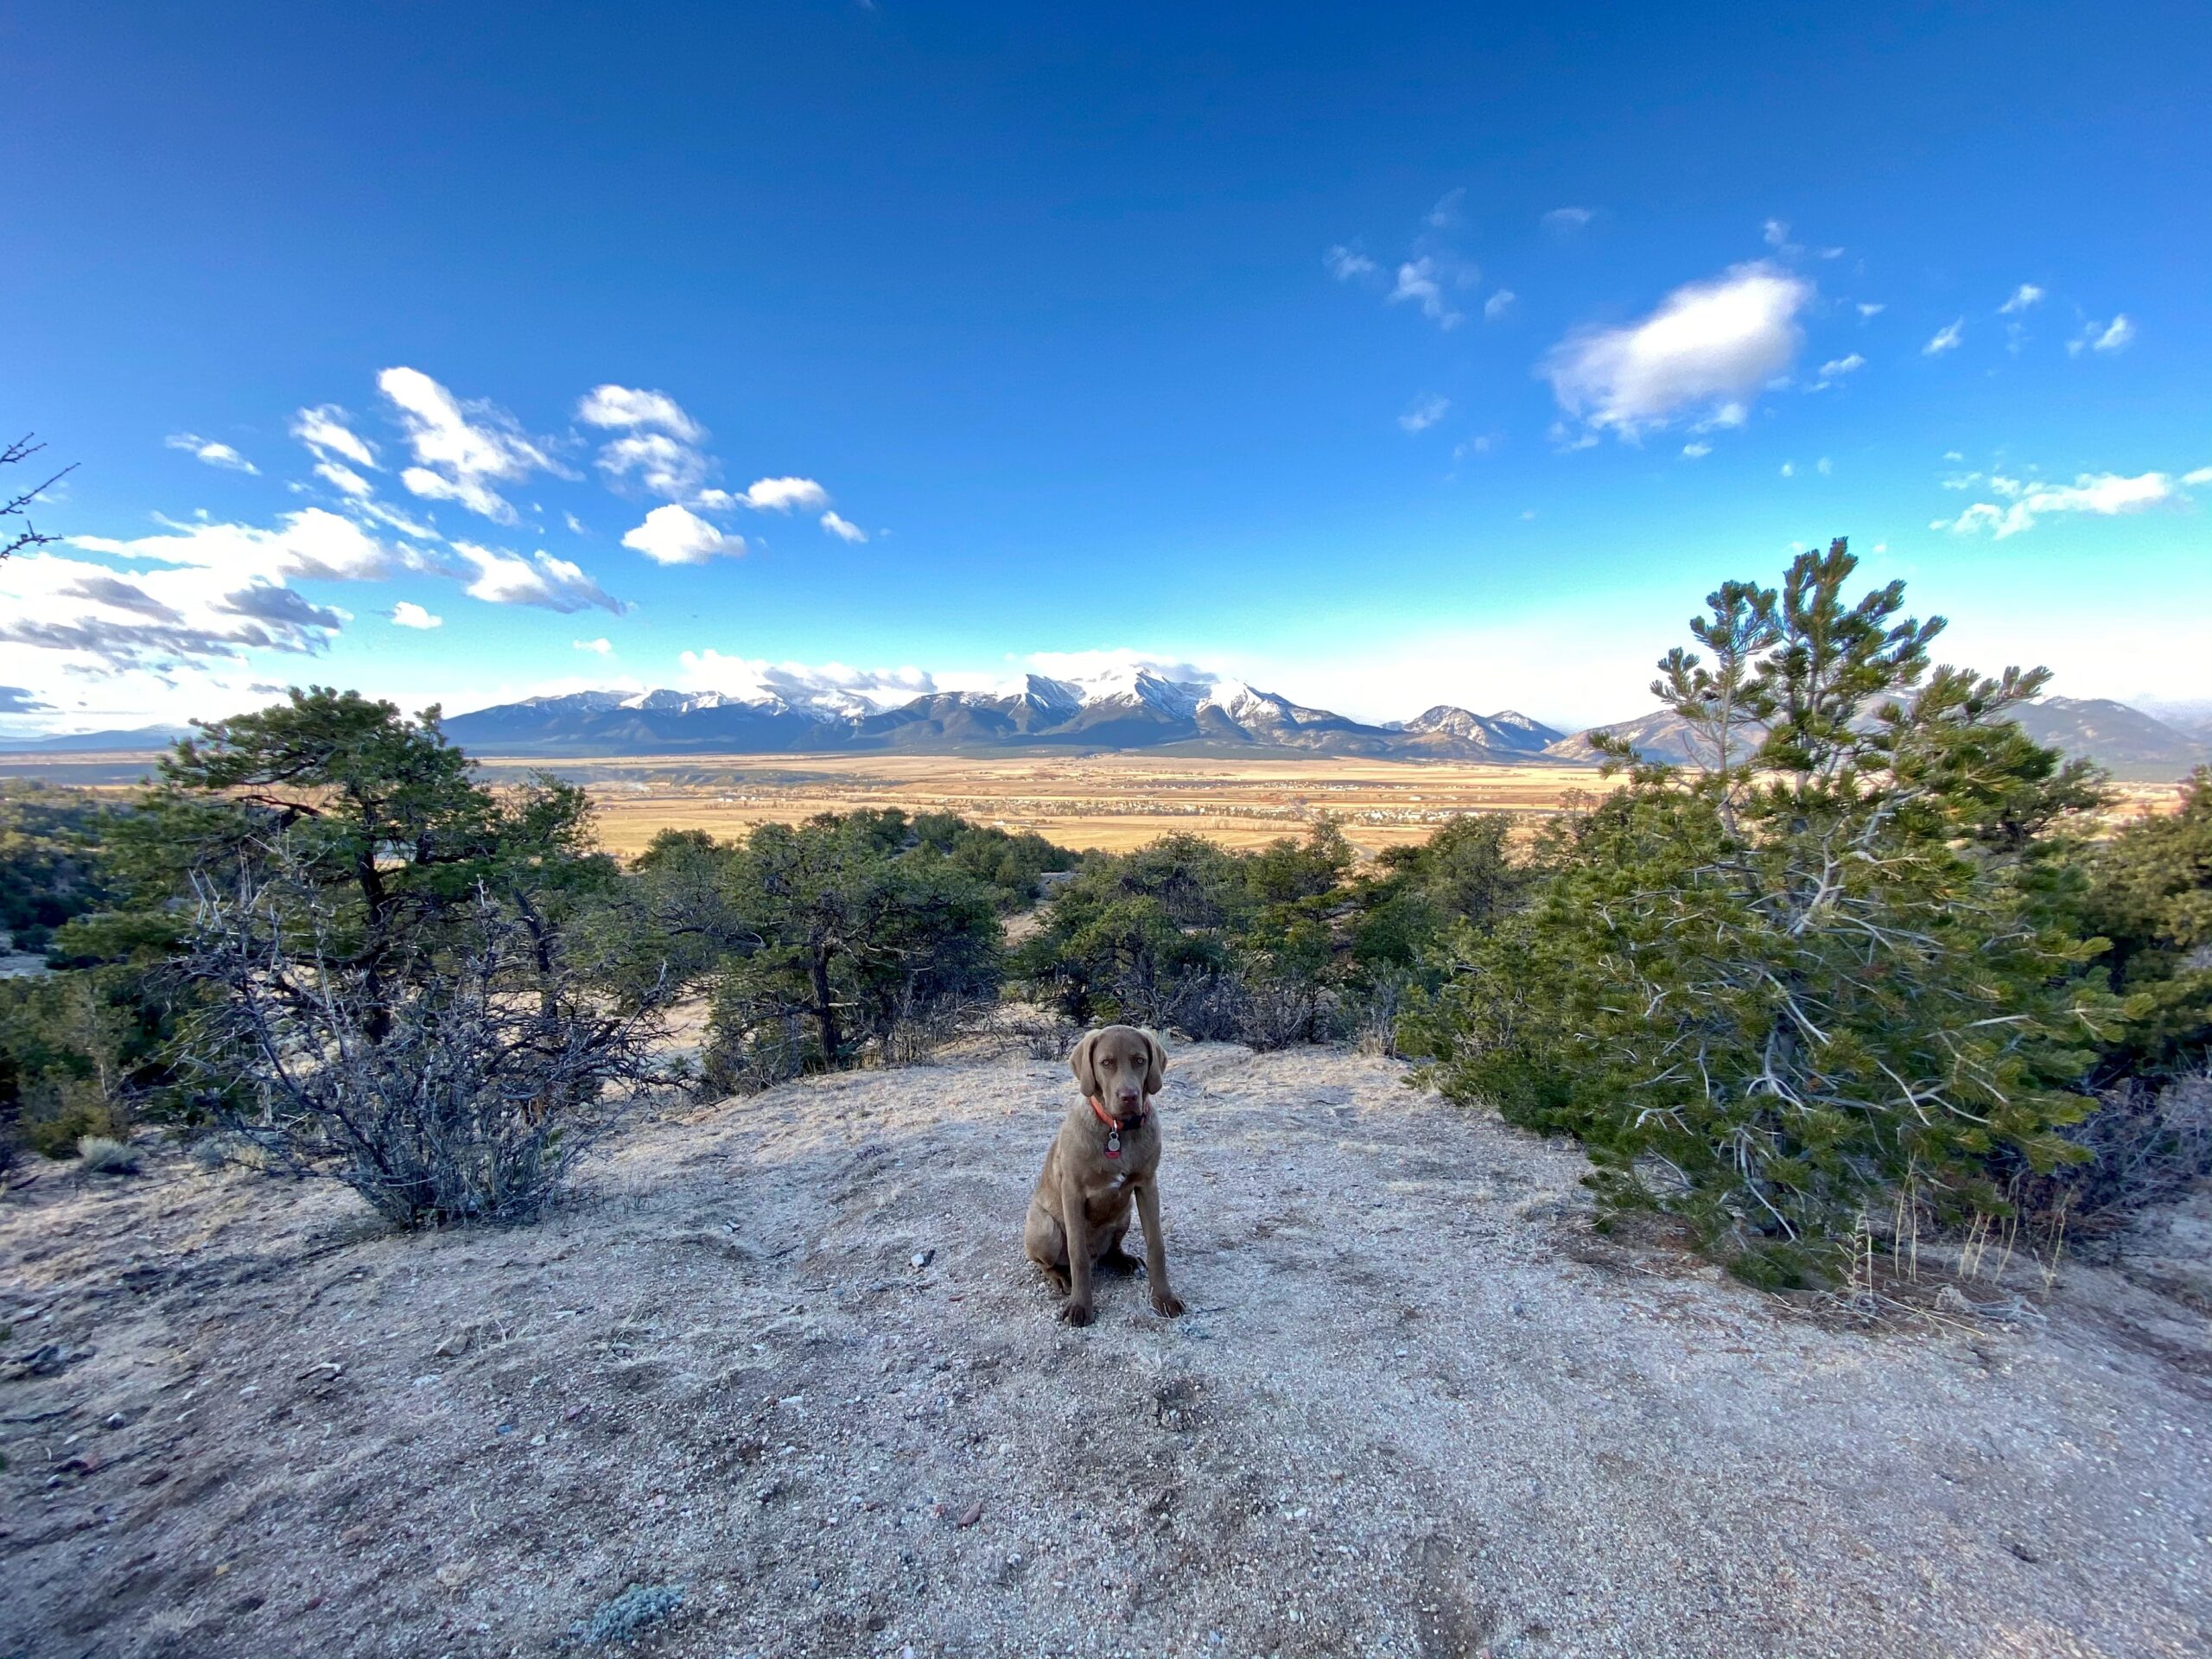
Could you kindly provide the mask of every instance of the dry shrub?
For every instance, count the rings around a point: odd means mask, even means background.
[[[2131,1078],[2103,1094],[2096,1111],[2061,1132],[2091,1153],[2091,1160],[2045,1174],[2024,1177],[2017,1185],[2017,1201],[2025,1217],[2046,1226],[2064,1217],[2089,1231],[2109,1230],[2141,1209],[2180,1198],[2212,1174],[2212,1067],[2194,1074],[2161,1082]]]
[[[192,1034],[191,1063],[222,1089],[229,1125],[288,1167],[341,1179],[387,1218],[404,1227],[534,1219],[556,1196],[582,1153],[610,1118],[609,1101],[657,1080],[649,1044],[658,1000],[626,1015],[585,995],[561,958],[481,888],[460,918],[448,950],[408,963],[405,976],[375,977],[333,943],[328,914],[296,883],[278,881],[222,896],[205,888],[187,972],[220,992]]]
[[[142,1156],[137,1149],[110,1137],[88,1135],[79,1139],[77,1148],[81,1171],[86,1173],[119,1176],[137,1175],[142,1169]]]

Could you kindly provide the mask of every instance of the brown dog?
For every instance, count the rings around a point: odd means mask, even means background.
[[[1092,1268],[1133,1270],[1137,1262],[1122,1249],[1133,1201],[1143,1230],[1152,1305],[1164,1317],[1180,1315],[1185,1306],[1170,1288],[1156,1182],[1161,1141],[1151,1099],[1161,1086],[1166,1056],[1158,1039],[1133,1027],[1116,1025],[1088,1033],[1077,1044],[1070,1063],[1084,1099],[1066,1113],[1036,1185],[1025,1225],[1024,1248],[1066,1297],[1060,1316],[1077,1326],[1092,1320]]]

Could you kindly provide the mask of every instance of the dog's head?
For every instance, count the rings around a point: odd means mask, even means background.
[[[1142,1117],[1147,1099],[1160,1089],[1166,1061],[1164,1047],[1154,1036],[1131,1026],[1116,1025],[1087,1033],[1077,1043],[1071,1057],[1071,1071],[1086,1097],[1096,1100],[1124,1125],[1134,1125]]]

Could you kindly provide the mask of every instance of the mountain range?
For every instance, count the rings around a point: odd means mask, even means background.
[[[1569,734],[1510,709],[1486,715],[1441,703],[1408,721],[1369,724],[1236,681],[1182,681],[1140,667],[1080,680],[1031,675],[1018,687],[998,692],[937,691],[887,709],[840,688],[741,696],[714,691],[589,691],[533,698],[450,717],[445,726],[453,741],[477,753],[543,757],[875,752],[950,753],[1005,748],[1091,753],[1147,749],[1211,753],[1298,752],[1382,759],[1520,764],[1595,761],[1589,730]],[[2212,759],[2212,723],[2167,721],[2117,701],[2050,696],[2020,709],[2015,716],[2030,735],[2130,781],[2168,781]],[[185,733],[171,727],[0,741],[0,753],[52,754],[156,750]],[[1655,760],[1688,760],[1682,721],[1662,709],[1606,726]]]
[[[1178,747],[1223,750],[1271,749],[1383,758],[1462,760],[1533,760],[1565,734],[1514,710],[1485,716],[1442,704],[1404,723],[1368,724],[1235,681],[1191,683],[1138,668],[1077,681],[1033,675],[1006,692],[944,691],[925,694],[893,709],[876,709],[845,692],[741,698],[715,692],[579,693],[531,699],[453,717],[446,729],[461,746],[486,753],[564,754],[792,753],[854,750],[938,753],[1014,747],[1109,751]]]

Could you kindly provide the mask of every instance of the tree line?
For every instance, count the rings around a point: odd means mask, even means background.
[[[2025,1213],[2093,1220],[2212,1173],[2212,780],[2185,782],[2177,810],[2105,831],[2102,779],[2027,739],[2009,713],[2044,688],[2042,671],[1981,677],[1933,661],[1942,621],[1907,617],[1900,583],[1851,594],[1857,565],[1842,542],[1796,559],[1777,587],[1723,583],[1652,688],[1688,733],[1694,762],[1661,766],[1611,743],[1611,784],[1543,822],[1471,816],[1363,864],[1334,823],[1248,852],[1175,835],[1124,855],[1082,855],[947,814],[868,810],[760,828],[734,842],[669,830],[626,868],[596,849],[587,796],[550,775],[495,790],[425,714],[319,687],[200,731],[127,806],[17,785],[0,794],[0,905],[20,946],[45,950],[60,972],[0,983],[0,1113],[9,1142],[54,1156],[143,1118],[226,1126],[280,1166],[340,1176],[403,1224],[524,1218],[543,1205],[620,1102],[651,1088],[744,1092],[814,1071],[906,1061],[1025,1008],[1048,1049],[1085,1024],[1119,1020],[1259,1047],[1338,1040],[1409,1057],[1446,1096],[1582,1142],[1607,1206],[1664,1211],[1745,1277],[1777,1285],[1823,1278],[1886,1217],[1957,1226]],[[655,1039],[669,1009],[691,997],[709,1010],[696,1058],[677,1067]]]

